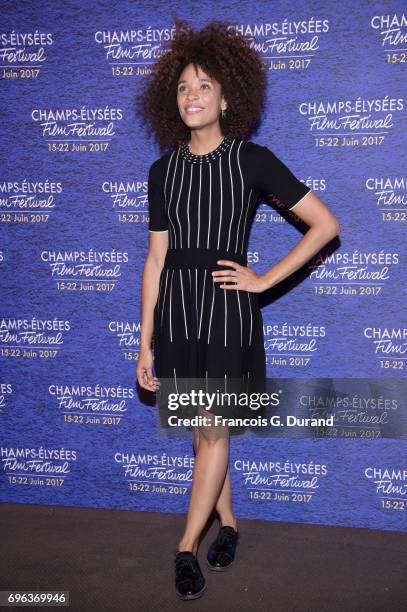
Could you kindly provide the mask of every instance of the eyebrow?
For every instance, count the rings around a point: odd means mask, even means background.
[[[179,82],[178,80],[178,86],[181,83],[185,83],[188,81],[184,80],[180,80]],[[199,81],[206,81],[211,82],[211,79],[199,79]]]

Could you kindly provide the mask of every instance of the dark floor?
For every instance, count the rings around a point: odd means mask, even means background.
[[[199,600],[179,601],[173,586],[173,555],[184,525],[185,515],[17,504],[1,504],[2,544],[0,590],[39,589],[70,590],[70,610],[77,612],[146,612],[153,611],[166,612],[184,610],[226,612],[272,611],[277,612],[375,611],[394,612],[407,611],[407,533],[239,519],[240,536],[235,565],[226,572],[216,573],[207,569],[205,563],[206,548],[217,533],[218,523],[214,521],[201,542],[198,558],[207,580],[207,590]]]

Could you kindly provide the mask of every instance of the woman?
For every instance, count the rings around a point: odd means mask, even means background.
[[[141,348],[136,372],[139,385],[149,391],[159,391],[162,404],[168,401],[168,390],[219,388],[219,381],[226,392],[242,384],[247,389],[259,388],[265,376],[263,323],[257,294],[277,284],[302,266],[340,231],[335,215],[267,148],[245,139],[257,124],[265,102],[266,76],[262,60],[241,35],[229,35],[227,25],[217,22],[209,24],[201,32],[194,32],[181,20],[177,20],[174,38],[168,50],[156,64],[152,80],[140,98],[140,111],[163,147],[170,150],[151,165],[148,178],[149,218],[149,249],[142,280]],[[232,509],[230,472],[228,467],[229,427],[215,424],[216,409],[211,411],[201,400],[193,413],[209,417],[193,428],[193,440],[196,457],[186,526],[175,554],[175,581],[177,594],[183,599],[198,598],[205,590],[205,580],[197,559],[199,537],[214,507],[220,518],[219,533],[206,554],[209,568],[217,571],[226,569],[233,563],[238,537],[237,521]],[[310,228],[285,257],[264,274],[257,274],[247,263],[247,249],[250,224],[259,195],[273,193],[284,209],[292,209]],[[235,414],[236,407],[219,409],[223,415]],[[154,334],[154,376],[151,343]]]

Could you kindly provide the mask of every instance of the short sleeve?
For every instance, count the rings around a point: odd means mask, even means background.
[[[305,195],[312,190],[298,179],[288,167],[268,148],[251,142],[252,150],[250,158],[252,186],[265,195],[272,194],[277,197],[281,203],[283,208],[289,210],[299,203]]]
[[[168,219],[166,214],[164,193],[163,188],[163,182],[158,163],[154,162],[149,169],[148,182],[148,193],[149,215],[149,231],[159,232],[168,230]]]

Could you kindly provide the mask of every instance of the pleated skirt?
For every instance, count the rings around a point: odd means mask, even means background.
[[[213,402],[209,412],[233,419],[258,416],[261,410],[250,408],[244,395],[265,392],[266,361],[264,345],[263,319],[258,301],[258,294],[242,290],[222,288],[213,278],[212,270],[233,269],[225,264],[217,264],[218,259],[229,260],[247,266],[247,256],[225,251],[211,251],[203,249],[168,249],[159,282],[159,292],[154,311],[153,351],[155,373],[160,382],[160,389],[157,393],[157,404],[163,412],[162,424],[166,423],[165,413],[192,416],[202,412],[202,402],[198,401],[201,407],[191,402],[169,408],[169,398],[182,393],[201,392],[200,399],[207,393],[219,393],[221,400]],[[230,433],[240,432],[246,428],[238,425],[230,427]]]

